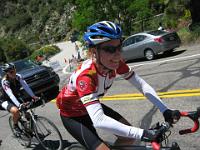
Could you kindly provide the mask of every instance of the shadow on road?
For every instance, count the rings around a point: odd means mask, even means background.
[[[63,150],[74,144],[77,144],[74,142],[70,142],[66,140],[63,140]],[[44,141],[47,142],[51,142],[51,146],[50,149],[55,149],[53,148],[58,149],[56,148],[60,145],[58,145],[58,141]],[[31,148],[33,148],[33,150],[45,150],[42,146],[41,144],[37,145],[31,145]]]
[[[185,52],[187,50],[180,50],[176,51],[169,53],[158,54],[154,60],[165,58],[172,57],[179,55]],[[148,62],[147,61],[145,58],[139,58],[141,59],[137,59],[126,61],[126,63],[143,62],[144,61]]]

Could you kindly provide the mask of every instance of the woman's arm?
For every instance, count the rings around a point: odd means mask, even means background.
[[[158,96],[153,88],[147,83],[139,76],[135,73],[131,76],[133,77],[131,77],[127,80],[132,84],[142,93],[156,106],[157,106],[162,113],[166,110],[168,109],[166,105],[163,102]]]
[[[112,133],[113,134],[120,136],[127,137],[135,139],[141,139],[144,130],[139,128],[134,127],[123,124],[120,122],[104,114],[102,107],[100,103],[96,103],[94,104],[88,105],[86,108],[89,115],[93,123],[94,127],[99,128]]]
[[[28,85],[24,79],[19,75],[18,75],[20,83],[26,92],[32,97],[34,97],[35,96],[32,90]]]

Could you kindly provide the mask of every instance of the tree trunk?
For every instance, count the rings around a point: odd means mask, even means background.
[[[192,20],[192,24],[196,24],[200,23],[200,9],[199,11],[200,7],[200,0],[191,0],[190,3],[190,9]]]

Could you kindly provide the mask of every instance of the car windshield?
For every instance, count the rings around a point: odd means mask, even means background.
[[[23,61],[18,61],[14,62],[14,63],[16,67],[17,72],[21,71],[22,70],[33,68],[37,66],[38,65],[34,64],[31,60],[21,60]]]
[[[147,33],[152,35],[157,36],[167,33],[166,31],[160,30],[157,30],[148,32]]]

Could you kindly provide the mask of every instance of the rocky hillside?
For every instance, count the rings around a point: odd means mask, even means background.
[[[40,41],[42,43],[46,43],[58,41],[66,36],[71,29],[70,25],[71,23],[71,18],[73,10],[73,6],[72,6],[65,0],[9,0],[0,0],[0,37],[4,37],[13,36],[18,38],[30,44]]]

